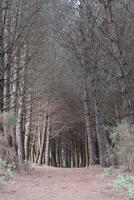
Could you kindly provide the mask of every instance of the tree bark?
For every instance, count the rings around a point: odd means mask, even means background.
[[[24,145],[25,157],[25,161],[28,161],[29,157],[29,141],[30,133],[31,119],[31,99],[30,88],[27,95],[27,100],[26,105],[27,103],[26,110],[26,117],[25,130],[25,134]]]
[[[24,112],[23,114],[24,106],[24,97],[25,91],[26,79],[25,74],[26,76],[26,69],[25,67],[27,66],[25,66],[20,70],[19,71],[19,75],[21,78],[20,82],[19,80],[18,92],[19,90],[18,95],[18,103],[17,101],[18,105],[18,108],[16,124],[16,138],[18,149],[18,158],[19,166],[21,167],[22,163],[23,165],[24,159],[24,147],[23,143],[24,135],[23,131],[24,125],[23,116]],[[22,54],[20,58],[21,60],[20,59],[20,64],[25,64],[26,54],[26,50],[25,45],[22,53]]]
[[[85,132],[85,166],[88,167],[89,165],[89,156],[88,143],[88,138],[86,130]]]
[[[56,141],[56,159],[57,167],[61,167],[61,143],[60,145],[61,142],[59,138],[57,138]]]
[[[44,121],[43,133],[42,138],[40,150],[40,153],[38,163],[41,164],[42,164],[42,159],[45,146],[45,141],[46,133],[48,126],[48,107],[47,110],[45,114]]]
[[[95,109],[96,125],[96,130],[98,139],[99,151],[100,163],[102,167],[109,167],[110,165],[109,151],[108,146],[108,139],[106,133],[103,117],[100,110],[98,100],[96,96],[95,98]]]
[[[84,102],[84,110],[85,118],[86,126],[86,130],[88,138],[89,156],[90,154],[90,164],[92,165],[96,164],[96,154],[95,145],[94,138],[93,134],[91,130],[90,117],[88,101],[88,89],[86,81],[84,83],[84,94],[83,96],[84,100],[83,98]]]
[[[3,109],[3,93],[4,79],[3,74],[4,76],[4,54],[3,39],[3,7],[2,9],[3,4],[3,0],[0,0],[0,110],[2,113]]]
[[[11,69],[11,50],[4,52],[4,70],[5,68],[4,73],[4,95],[3,93],[4,99],[4,110],[5,112],[10,110],[10,85]],[[7,1],[5,6],[6,6],[4,14],[4,20],[5,26],[3,30],[4,38],[6,38],[6,41],[5,39],[3,45],[5,50],[7,50],[10,46],[11,40],[10,42],[11,38],[11,2],[9,1]]]
[[[20,58],[20,49],[17,49],[16,53],[17,55],[15,56],[14,67],[12,68],[13,78],[12,88],[11,99],[11,109],[14,110],[12,111],[16,113],[17,111],[17,98],[18,94],[19,78],[19,74]]]
[[[48,121],[48,125],[46,135],[46,140],[45,153],[45,163],[47,166],[48,164],[49,166],[50,160],[49,157],[50,159],[49,155],[50,149],[49,150],[50,142],[50,137],[51,131],[51,127],[50,118]]]
[[[40,115],[38,111],[38,117],[37,121],[38,119],[37,126],[37,149],[35,162],[38,163],[38,160],[40,155],[41,143],[41,136],[40,123]]]
[[[23,150],[22,135],[22,123],[23,107],[23,98],[22,93],[18,98],[18,111],[17,115],[16,130],[16,137],[18,148],[18,158],[19,166],[22,166],[24,159]]]
[[[56,156],[56,146],[55,139],[51,140],[50,150],[51,152],[51,164],[53,167],[57,167]]]

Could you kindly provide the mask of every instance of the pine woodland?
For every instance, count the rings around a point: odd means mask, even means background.
[[[99,164],[103,167],[118,166],[122,166],[129,170],[134,170],[134,65],[134,1],[126,0],[15,0],[0,0],[0,158],[10,163],[15,163],[18,169],[29,163],[36,163],[40,165],[44,165],[63,168],[77,168],[86,167]]]

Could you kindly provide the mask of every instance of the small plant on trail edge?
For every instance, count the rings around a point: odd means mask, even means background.
[[[113,181],[112,186],[117,193],[125,192],[126,191],[128,195],[127,195],[129,200],[134,200],[134,178],[133,176],[123,175],[118,175],[116,179]]]
[[[3,184],[7,182],[5,181],[8,181],[12,174],[13,170],[15,170],[15,166],[16,167],[14,163],[12,164],[9,163],[1,159],[0,160],[0,184]]]
[[[100,180],[104,180],[105,182],[105,178],[111,176],[112,176],[113,172],[112,169],[114,168],[110,167],[103,170],[105,171],[100,175],[96,175],[96,178]]]
[[[128,196],[129,200],[134,200],[134,188],[130,188],[128,191]]]
[[[117,176],[116,180],[113,181],[112,186],[115,190],[117,193],[118,193],[124,190],[127,183],[126,184],[126,180],[125,176],[124,176],[118,175],[120,176]]]
[[[104,169],[104,172],[105,176],[112,176],[112,167],[111,167]]]

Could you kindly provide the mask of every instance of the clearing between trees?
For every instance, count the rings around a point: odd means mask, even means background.
[[[1,189],[0,194],[0,200],[37,200],[125,200],[126,197],[118,196],[111,191],[109,184],[115,175],[107,177],[103,181],[96,177],[101,175],[105,172],[100,166],[96,166],[87,168],[78,168],[80,169],[75,168],[71,169],[57,168],[43,166],[43,167],[36,166],[33,171],[27,174],[16,175],[14,179]]]

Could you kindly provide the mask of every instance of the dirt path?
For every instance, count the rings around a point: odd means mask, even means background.
[[[102,173],[102,169],[98,167],[91,168],[75,169],[62,169],[54,168],[40,167],[36,167],[34,171],[28,175],[17,176],[13,182],[6,185],[3,190],[0,191],[0,200],[120,200],[120,198],[114,196],[108,188],[108,180],[100,181],[96,178],[96,174]]]

